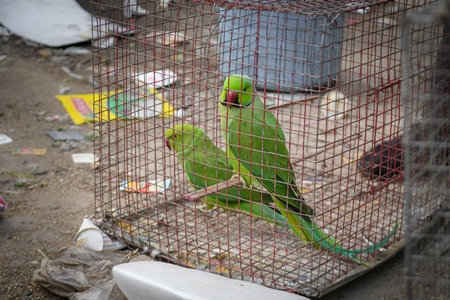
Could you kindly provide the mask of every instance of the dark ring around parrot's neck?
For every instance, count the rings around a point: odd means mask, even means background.
[[[230,105],[232,106],[229,108],[234,107],[240,108],[247,107],[253,103],[253,99],[252,101],[247,104],[248,105],[243,105],[238,103],[234,103]],[[221,104],[225,106],[227,106],[227,103],[220,101],[220,105]]]

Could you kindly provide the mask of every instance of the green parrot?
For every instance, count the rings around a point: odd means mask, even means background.
[[[223,90],[220,95],[219,111],[221,127],[227,142],[227,154],[232,164],[234,171],[250,186],[263,187],[273,195],[273,199],[278,209],[288,221],[289,226],[298,237],[308,242],[312,242],[314,246],[351,259],[357,263],[366,265],[353,255],[363,252],[368,253],[377,251],[386,244],[397,228],[397,224],[381,242],[366,249],[347,249],[338,244],[333,238],[325,235],[312,220],[314,213],[313,209],[307,205],[297,186],[294,172],[289,157],[285,136],[279,123],[274,115],[267,109],[254,90],[251,78],[244,75],[231,75],[225,79]]]
[[[197,190],[229,180],[233,174],[233,170],[227,159],[225,151],[216,147],[209,137],[205,135],[203,131],[197,127],[187,124],[179,124],[166,131],[166,146],[175,151],[181,166],[186,173],[189,183]],[[268,194],[240,186],[232,186],[217,193],[210,194],[202,199],[207,205],[207,208],[217,205],[226,209],[238,210],[245,211],[253,215],[261,217],[266,221],[273,222],[278,225],[286,227],[287,223],[286,219],[279,213],[264,203],[273,203],[272,197]]]

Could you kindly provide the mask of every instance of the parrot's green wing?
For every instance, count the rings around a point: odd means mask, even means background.
[[[183,155],[183,168],[191,185],[197,190],[218,184],[231,179],[233,172],[232,167],[225,156],[225,152],[215,146],[209,138],[201,137],[195,137],[192,146],[186,149],[179,155]],[[263,203],[273,203],[271,195],[240,186],[233,186],[215,193],[210,194],[203,200],[210,205],[217,205],[229,209],[245,211],[253,215],[258,216],[269,222],[274,222],[278,225],[287,226],[287,221],[282,215]]]
[[[218,148],[210,141],[204,141],[203,138],[195,138],[191,155],[184,158],[184,168],[188,177],[189,182],[197,189],[205,188],[231,179],[234,172],[231,163],[226,157],[226,153],[222,150]],[[269,194],[238,186],[233,186],[223,190],[217,194],[218,200],[224,203],[239,203],[239,197],[253,202],[272,203],[273,199]]]
[[[194,186],[199,189],[218,184],[218,183],[226,181],[233,176],[231,165],[229,165],[225,157],[226,153],[218,148],[212,143],[206,143],[206,147],[204,147],[205,142],[200,138],[195,138],[192,150],[190,151],[184,151],[185,153],[183,158],[184,162],[184,169],[188,177],[189,182]]]
[[[314,213],[312,209],[306,204],[295,183],[295,177],[289,159],[289,153],[284,141],[280,137],[278,132],[281,130],[275,117],[269,112],[246,109],[242,109],[238,119],[232,119],[229,121],[228,134],[228,147],[230,156],[235,157],[240,164],[235,171],[242,172],[242,168],[246,169],[252,176],[252,180],[257,179],[273,196],[273,200],[280,211],[287,220],[291,229],[302,239],[311,243],[313,238],[302,226],[301,221],[302,215],[309,219]]]
[[[229,132],[233,133],[228,135],[229,148],[234,157],[238,159],[242,167],[247,168],[255,178],[259,180],[268,191],[275,194],[275,203],[288,221],[290,227],[300,238],[313,243],[315,247],[343,256],[363,265],[369,266],[355,256],[360,253],[371,253],[377,251],[386,244],[398,227],[396,224],[389,234],[380,242],[366,249],[347,249],[338,244],[333,238],[325,235],[312,220],[313,211],[304,201],[296,185],[292,166],[289,161],[289,154],[284,142],[277,136],[278,126],[271,126],[267,122],[273,122],[275,117],[271,118],[267,111],[264,117],[250,110],[241,110],[241,124],[232,120],[229,124]]]
[[[311,218],[315,213],[305,202],[295,182],[295,177],[292,166],[289,161],[289,153],[285,143],[285,136],[275,116],[270,112],[264,109],[264,103],[254,94],[249,94],[253,89],[251,80],[248,76],[232,75],[224,81],[224,89],[220,96],[219,112],[221,116],[221,125],[228,144],[228,154],[231,159],[234,170],[240,174],[247,181],[251,184],[256,180],[260,183],[271,193],[278,208],[288,221],[290,227],[298,237],[306,241],[312,242],[315,247],[341,255],[363,265],[368,266],[354,255],[361,253],[368,253],[376,251],[386,244],[397,228],[397,224],[392,230],[382,241],[366,249],[347,249],[338,244],[333,238],[324,234]]]
[[[240,119],[234,119],[229,122],[228,135],[228,147],[233,156],[238,159],[241,165],[249,171],[270,193],[274,193],[280,200],[284,202],[286,207],[298,213],[306,214],[310,216],[314,214],[313,210],[305,203],[295,182],[295,177],[292,166],[289,161],[289,152],[284,141],[278,132],[281,130],[275,117],[270,112],[256,111],[249,109],[241,109]]]

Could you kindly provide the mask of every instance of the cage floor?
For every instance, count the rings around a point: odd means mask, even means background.
[[[241,213],[226,211],[220,208],[206,210],[203,203],[187,203],[181,201],[175,204],[166,204],[161,207],[156,206],[148,209],[131,209],[132,213],[126,214],[125,210],[110,223],[106,214],[103,228],[115,236],[124,238],[129,244],[157,251],[162,258],[189,267],[208,271],[232,278],[251,281],[275,288],[298,292],[307,296],[318,296],[324,293],[324,288],[330,291],[343,280],[358,273],[365,273],[368,269],[338,256],[313,248],[311,244],[304,244],[291,232],[283,227],[274,225]],[[369,237],[373,241],[378,241],[389,233],[390,227],[379,228],[375,226],[357,233],[358,222],[349,222],[349,226],[340,226],[346,229],[333,232],[334,238],[341,240],[350,240],[356,244],[347,246],[351,248],[370,247],[363,237]],[[399,244],[391,245],[388,252],[375,253],[376,257],[366,254],[359,258],[373,266],[388,258],[399,250]],[[326,226],[327,231],[333,231],[342,220],[338,219]],[[397,240],[392,238],[389,245]],[[322,222],[317,222],[320,226]]]
[[[347,259],[313,247],[311,243],[303,243],[289,230],[243,213],[215,208],[207,211],[203,202],[193,203],[184,201],[182,196],[192,191],[173,153],[165,149],[163,141],[164,131],[176,124],[186,122],[199,126],[223,150],[225,146],[217,121],[217,101],[223,81],[217,67],[219,61],[218,18],[212,5],[184,7],[146,18],[140,35],[125,38],[114,48],[106,49],[94,69],[101,84],[97,90],[102,93],[137,88],[133,81],[137,74],[150,70],[169,69],[179,76],[175,85],[163,88],[159,91],[181,116],[140,120],[109,121],[99,125],[100,138],[98,154],[101,164],[97,171],[96,196],[96,217],[101,220],[102,227],[113,236],[127,240],[129,244],[149,250],[151,254],[174,263],[313,297],[326,293],[369,269]],[[387,251],[360,255],[360,259],[374,266],[386,260],[403,246],[403,219],[405,190],[401,176],[383,181],[362,177],[357,167],[357,160],[378,143],[400,136],[411,124],[404,124],[405,108],[401,100],[401,32],[400,27],[374,21],[385,14],[384,7],[371,10],[371,19],[353,14],[345,17],[357,21],[354,26],[345,26],[338,89],[348,96],[350,106],[346,108],[346,116],[341,119],[326,118],[321,112],[323,108],[318,94],[260,93],[265,102],[280,107],[272,110],[284,129],[297,180],[306,201],[315,211],[314,222],[327,234],[349,249],[366,248],[384,238],[396,224],[400,226],[387,245]],[[412,191],[414,229],[427,223],[426,217],[439,208],[439,200],[430,198],[424,181],[418,180]],[[119,191],[119,183],[126,180],[139,182],[171,179],[171,185],[163,194],[152,195]],[[412,35],[419,40],[415,52],[423,54],[424,61],[411,57],[413,65],[426,69],[435,58],[429,53],[434,40],[421,37],[432,34],[424,31]],[[429,92],[425,74],[415,75],[412,123],[421,118],[422,97]],[[187,29],[182,32],[185,39],[179,48],[150,39],[178,32],[180,23]],[[108,84],[111,71],[115,77],[114,85]],[[156,107],[140,107],[154,114]],[[102,57],[113,57],[111,61],[100,63]],[[392,14],[392,20],[397,22],[400,14]]]
[[[111,194],[112,201],[101,203],[99,212],[102,217],[103,228],[113,236],[125,239],[132,245],[153,250],[161,257],[172,262],[238,279],[251,281],[275,288],[297,292],[306,296],[315,297],[336,288],[346,281],[366,272],[367,268],[329,252],[315,249],[311,243],[303,243],[288,229],[251,216],[245,213],[215,208],[208,211],[202,201],[191,203],[183,200],[183,195],[193,191],[189,186],[176,158],[163,145],[163,132],[173,124],[166,124],[162,118],[152,120],[153,124],[142,120],[112,123],[108,124],[111,134],[109,138],[113,145],[122,145],[122,141],[133,141],[125,151],[118,150],[113,163],[101,172],[105,182],[101,185]],[[294,135],[285,127],[298,184],[306,201],[315,211],[314,221],[324,232],[339,241],[345,248],[354,249],[367,248],[383,239],[397,223],[400,227],[387,245],[389,251],[366,254],[357,257],[374,266],[394,255],[403,244],[399,239],[403,234],[404,188],[401,177],[394,177],[387,181],[374,180],[362,176],[357,167],[357,160],[375,144],[376,140],[368,140],[366,136],[379,136],[379,141],[386,137],[389,131],[397,132],[396,112],[383,114],[383,120],[389,124],[378,131],[373,130],[378,122],[377,118],[364,118],[362,112],[349,111],[349,115],[342,120],[332,120],[321,117],[291,119],[290,115],[304,116],[306,111],[310,116],[320,116],[320,101],[273,110],[283,124],[297,125],[303,131]],[[152,195],[119,191],[114,184],[123,180],[142,181],[169,178],[173,184],[162,194]],[[437,209],[440,203],[435,199],[431,202],[423,183],[418,182],[413,190],[414,226],[418,229],[426,221],[424,217]],[[219,147],[224,148],[215,122],[217,117],[211,112],[211,116],[199,114],[194,122],[209,130]],[[364,102],[369,116],[378,106],[387,103]],[[301,126],[300,122],[312,122],[314,126]],[[97,192],[106,197],[105,190]],[[304,142],[296,140],[300,134]]]

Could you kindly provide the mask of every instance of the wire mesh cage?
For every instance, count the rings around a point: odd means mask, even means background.
[[[96,133],[95,212],[98,225],[112,236],[125,240],[129,245],[145,249],[156,259],[313,297],[321,296],[370,269],[398,252],[404,243],[405,184],[404,180],[405,140],[414,128],[420,128],[423,111],[432,86],[426,75],[434,66],[443,28],[433,23],[410,27],[408,61],[414,70],[406,77],[402,68],[402,22],[405,16],[417,12],[430,1],[207,1],[122,1],[92,0],[93,24],[95,103],[94,121]],[[440,206],[420,182],[414,182],[412,196],[417,210],[411,222],[414,228],[423,228],[425,217]],[[239,134],[240,127],[259,123],[264,130]],[[227,77],[234,74],[250,76],[238,80],[237,87],[227,86]],[[233,109],[250,112],[251,122],[229,114]],[[195,125],[195,131],[172,131],[179,124]],[[230,91],[244,89],[244,81],[250,81],[250,87],[236,97]],[[269,125],[255,122],[255,116],[272,118]],[[407,91],[412,99],[407,106],[401,99]],[[251,98],[250,105],[235,102]],[[419,159],[412,167],[420,170]],[[270,137],[269,129],[278,133]],[[409,80],[408,92],[404,83]]]
[[[413,70],[421,70],[430,88],[423,96],[424,104],[420,114],[420,120],[415,127],[405,133],[405,219],[408,242],[405,247],[406,259],[407,299],[448,299],[450,295],[449,263],[450,235],[449,219],[450,199],[450,102],[449,98],[450,86],[450,1],[438,1],[407,17],[404,23],[404,46],[405,74],[410,80],[405,82],[405,86],[413,86],[416,80]],[[425,54],[414,51],[411,34],[420,27],[437,27],[442,33],[438,43],[433,43],[431,62],[428,68],[418,67],[417,62],[425,60]],[[414,91],[408,88],[404,95],[405,103],[408,111],[414,96]],[[415,117],[407,114],[404,119],[412,119]],[[427,199],[425,207],[421,199]],[[418,194],[427,195],[417,199]]]

